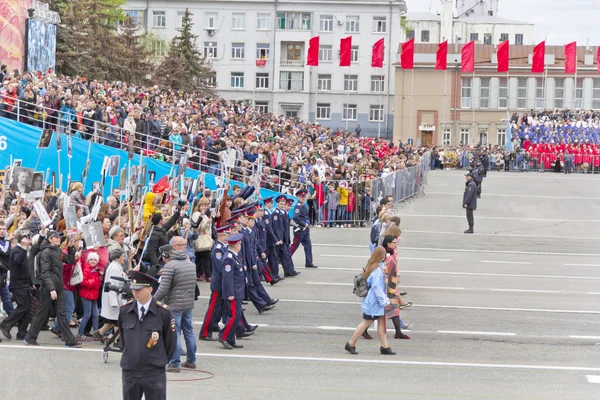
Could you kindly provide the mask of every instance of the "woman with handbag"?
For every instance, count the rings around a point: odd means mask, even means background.
[[[87,260],[80,260],[83,277],[82,281],[79,286],[79,296],[82,301],[84,313],[80,322],[77,338],[78,341],[89,341],[88,337],[84,332],[90,317],[92,321],[92,330],[97,331],[99,327],[99,317],[97,301],[99,297],[103,271],[98,265],[100,258],[97,252],[92,251],[87,254]],[[91,337],[94,335],[88,335]]]
[[[384,262],[386,255],[386,250],[382,247],[377,247],[372,254],[365,268],[363,276],[367,283],[369,288],[367,295],[363,298],[362,303],[363,320],[357,327],[351,339],[345,344],[345,350],[354,355],[359,354],[356,350],[356,343],[366,329],[370,326],[373,321],[377,320],[378,324],[377,328],[379,338],[381,342],[380,352],[384,355],[396,355],[388,345],[386,334],[386,326],[385,307],[391,302],[386,293],[386,275]]]
[[[198,237],[194,242],[195,261],[197,270],[197,280],[201,281],[205,280],[209,282],[212,272],[210,255],[214,242],[212,235],[212,220],[210,216],[210,201],[204,197],[199,199],[193,212],[191,218],[191,227],[198,230]]]
[[[394,336],[395,339],[410,339],[410,337],[402,332],[400,318],[400,309],[409,307],[413,303],[404,301],[400,295],[400,289],[398,283],[399,276],[397,262],[397,255],[398,243],[400,239],[400,234],[396,235],[388,235],[384,236],[381,246],[385,249],[388,255],[384,263],[387,273],[387,287],[386,292],[390,302],[385,308],[385,314],[386,318],[391,319],[394,325],[396,332]]]

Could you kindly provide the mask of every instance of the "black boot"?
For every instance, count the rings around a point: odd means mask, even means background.
[[[472,225],[470,228],[469,226],[469,229],[464,231],[465,234],[470,234],[474,233]]]

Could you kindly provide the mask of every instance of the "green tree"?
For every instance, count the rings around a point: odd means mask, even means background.
[[[182,26],[179,30],[179,35],[174,37],[170,45],[169,50],[158,69],[156,78],[161,85],[170,87],[175,90],[180,90],[203,93],[208,95],[212,94],[212,88],[208,86],[207,80],[214,75],[214,71],[206,64],[206,57],[202,57],[200,52],[196,46],[196,41],[198,36],[192,33],[192,15],[187,8],[182,20]]]
[[[121,80],[127,82],[132,82],[139,84],[146,82],[147,80],[146,76],[151,73],[152,65],[150,61],[153,52],[147,46],[146,34],[140,34],[139,26],[132,19],[128,17],[120,28],[119,37],[121,42],[119,48],[121,53],[120,56],[125,62],[125,67],[116,73],[115,79]]]

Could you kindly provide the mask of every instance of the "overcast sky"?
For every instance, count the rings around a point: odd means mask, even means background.
[[[585,45],[588,38],[591,46],[600,46],[600,0],[499,0],[499,17],[534,23],[534,31],[536,43],[547,38],[547,44],[559,45],[575,41],[580,45]],[[428,12],[432,1],[431,11],[434,13],[439,9],[440,0],[407,0],[408,12]]]

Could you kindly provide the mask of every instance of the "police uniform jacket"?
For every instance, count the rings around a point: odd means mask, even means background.
[[[282,220],[283,230],[283,242],[287,244],[291,244],[290,225],[291,220],[287,211],[281,209],[280,214]]]
[[[306,204],[297,203],[295,206],[293,220],[299,227],[304,228],[308,227],[310,224],[309,212],[308,207]]]
[[[245,298],[246,284],[246,278],[244,269],[238,254],[236,254],[229,249],[223,259],[222,266],[223,271],[222,288],[222,292],[221,294],[223,299],[227,299],[232,296],[237,300],[241,300]]]
[[[255,232],[245,227],[241,230],[244,236],[244,256],[245,264],[249,270],[253,267],[251,266],[257,265],[256,238]]]
[[[273,216],[275,214],[268,210],[266,210],[261,220],[264,222],[266,234],[266,244],[264,248],[269,247],[274,247],[276,242],[278,241],[277,237],[274,232],[274,223]]]
[[[471,209],[476,210],[477,204],[477,185],[473,179],[467,182],[466,181],[465,189],[463,197],[463,208],[466,203],[467,208]]]
[[[259,256],[266,251],[267,247],[267,233],[265,223],[263,219],[256,219],[254,231],[256,236],[257,246],[257,252]]]
[[[118,320],[119,327],[121,334],[121,342],[124,346],[120,365],[123,370],[144,373],[162,373],[175,351],[177,346],[176,324],[172,314],[165,305],[152,300],[142,320],[139,319],[138,306],[137,301],[134,300],[121,307]],[[148,347],[154,336],[156,340],[155,344]]]
[[[210,287],[211,291],[222,291],[222,265],[223,259],[227,252],[227,246],[223,243],[217,240],[211,251],[211,264],[212,268],[211,281]]]
[[[276,242],[285,240],[284,239],[284,215],[282,215],[282,213],[279,208],[278,208],[273,211],[272,217],[273,219],[273,232],[276,239]]]

